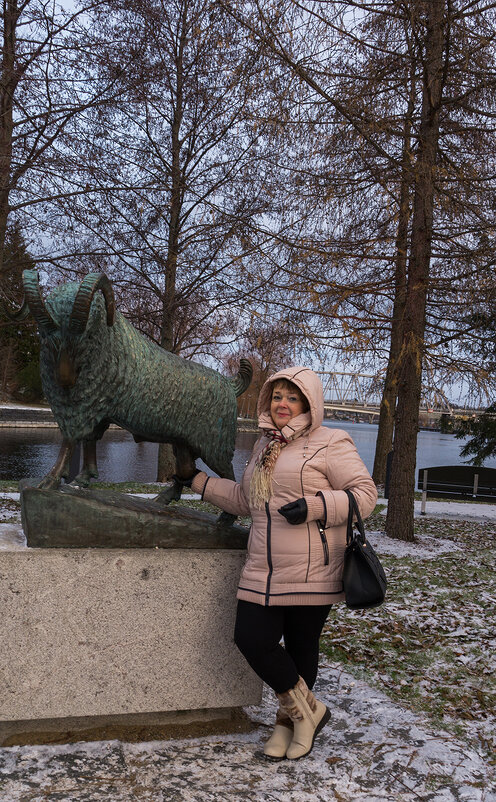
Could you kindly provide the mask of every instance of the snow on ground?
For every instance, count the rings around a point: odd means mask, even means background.
[[[49,412],[51,411],[49,406],[43,405],[27,405],[20,403],[15,403],[12,402],[8,403],[0,403],[0,409],[15,410],[37,410],[37,411],[41,410]]]
[[[255,802],[413,802],[420,800],[435,802],[495,802],[496,786],[483,756],[446,733],[433,731],[425,721],[396,705],[380,692],[353,678],[336,664],[323,664],[315,691],[332,710],[331,721],[317,738],[313,753],[303,760],[268,763],[259,755],[275,714],[275,704],[270,692],[265,693],[262,705],[245,709],[259,727],[247,734],[214,735],[201,738],[135,743],[113,741],[62,745],[13,747],[0,749],[0,797],[3,802],[41,802],[47,800],[62,802],[203,802],[246,801]]]
[[[466,520],[476,519],[479,520],[496,521],[496,505],[478,502],[461,502],[443,501],[427,499],[426,506],[426,517],[459,518]],[[421,501],[414,501],[414,508],[416,517],[421,515]],[[383,512],[384,516],[387,511],[387,499],[379,498],[377,503],[384,507]]]
[[[381,532],[367,532],[367,537],[374,548],[380,554],[385,554],[400,558],[403,557],[413,557],[419,559],[434,559],[444,553],[463,550],[461,546],[448,539],[442,539],[433,537],[426,535],[416,535],[416,543],[409,543],[391,538],[387,537]]]
[[[375,678],[374,687],[350,674],[338,663],[324,658],[315,690],[331,709],[332,719],[317,739],[312,755],[298,762],[267,763],[259,756],[275,715],[275,697],[265,688],[262,704],[245,709],[253,724],[251,732],[137,743],[114,741],[0,748],[0,802],[222,802],[333,802],[496,802],[495,760],[490,761],[482,740],[438,729],[421,714],[406,709],[377,689],[386,686]],[[393,540],[376,531],[367,535],[383,555],[433,560],[447,552],[463,552],[463,543],[445,527],[439,536],[420,535],[415,545]],[[0,503],[0,550],[25,548],[17,494],[2,493]],[[479,521],[496,519],[496,506],[428,502],[428,516],[453,517],[461,521],[477,512]],[[418,607],[419,626],[424,626],[422,607]],[[450,637],[457,635],[451,626]]]
[[[22,527],[20,523],[0,523],[0,550],[16,551],[27,548],[26,539]]]

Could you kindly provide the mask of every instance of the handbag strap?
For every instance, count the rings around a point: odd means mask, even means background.
[[[355,498],[352,492],[346,489],[344,492],[347,494],[349,501],[349,505],[347,525],[347,544],[350,544],[354,540],[360,539],[362,543],[365,543],[366,537],[362,518]],[[357,519],[355,521],[358,532],[353,528],[353,516]]]

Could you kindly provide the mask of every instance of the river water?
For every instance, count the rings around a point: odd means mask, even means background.
[[[29,477],[39,477],[45,475],[55,462],[59,448],[61,437],[57,429],[35,428],[1,428],[0,433],[0,479],[19,479]],[[99,477],[101,481],[116,482],[130,481],[155,482],[158,445],[151,443],[135,443],[131,435],[123,430],[112,430],[107,432],[97,447]],[[462,463],[459,453],[463,443],[452,435],[429,431],[421,431],[418,436],[417,453],[417,468],[458,464]],[[326,426],[344,429],[350,433],[367,468],[372,471],[377,433],[377,424],[325,421]],[[240,432],[237,438],[234,465],[236,477],[240,479],[257,435],[253,433]],[[496,458],[486,460],[485,467],[496,467]]]

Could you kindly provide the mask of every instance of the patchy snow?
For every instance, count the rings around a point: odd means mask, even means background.
[[[0,748],[0,802],[177,802],[314,802],[496,802],[495,760],[489,757],[496,744],[494,709],[485,708],[485,718],[461,719],[458,734],[436,727],[420,713],[415,713],[389,698],[382,690],[406,684],[405,674],[373,670],[370,660],[364,664],[369,682],[353,676],[339,663],[323,658],[315,692],[331,708],[332,718],[317,739],[312,755],[298,762],[267,763],[259,755],[275,717],[275,696],[266,688],[261,705],[245,708],[255,727],[251,732],[137,743],[114,741]],[[371,651],[395,639],[404,639],[406,649],[426,650],[432,641],[440,641],[436,660],[412,679],[430,699],[436,686],[461,682],[455,674],[458,663],[476,683],[488,685],[494,666],[495,640],[491,622],[496,602],[494,591],[478,574],[492,550],[480,551],[475,545],[486,537],[487,528],[470,524],[473,507],[481,523],[493,508],[483,505],[431,502],[424,520],[432,516],[434,505],[441,521],[411,544],[392,539],[379,532],[367,533],[371,542],[383,556],[427,562],[442,557],[447,570],[449,561],[461,560],[465,570],[463,603],[456,607],[443,603],[445,587],[434,582],[437,567],[425,574],[423,585],[408,590],[408,595],[394,593],[386,606],[357,614],[337,606],[327,634],[328,641],[350,649],[350,666],[362,640]],[[1,493],[0,509],[6,522],[0,522],[0,549],[25,549],[17,493]],[[405,573],[405,562],[388,566],[392,588]],[[464,521],[468,521],[469,541],[460,534]],[[441,663],[450,648],[452,664]],[[364,630],[361,642],[357,634],[360,621]],[[474,546],[467,554],[467,542],[471,543],[474,529]],[[468,604],[470,593],[477,604]]]
[[[27,548],[26,538],[20,523],[0,523],[0,550],[15,551],[25,549]]]
[[[20,500],[20,492],[0,492],[0,499]],[[131,495],[141,498],[155,498],[160,491],[158,489],[153,493],[148,494],[146,493],[128,493]],[[183,494],[182,499],[183,501],[194,500],[201,500],[201,496],[198,494],[191,493],[189,494]],[[164,489],[166,486],[164,484]]]
[[[21,523],[21,515],[19,499],[19,494],[9,493],[1,494],[0,501],[0,550],[19,550],[27,547],[26,540]]]
[[[367,537],[374,548],[379,554],[389,555],[397,557],[413,557],[417,559],[434,559],[446,552],[463,551],[461,546],[448,539],[441,539],[426,535],[417,535],[415,543],[410,543],[388,537],[381,532],[367,532]]]
[[[463,502],[443,501],[427,499],[426,506],[426,513],[425,517],[460,518],[467,520],[475,519],[479,520],[496,521],[496,504],[490,504],[483,502]],[[415,499],[414,506],[415,516],[421,516],[421,501]],[[385,508],[381,512],[386,516],[388,500],[383,498],[379,498],[377,503]]]
[[[49,412],[51,411],[49,406],[37,405],[27,405],[20,403],[0,403],[0,409],[15,410],[29,410],[27,411],[35,410],[39,411],[40,410]]]
[[[267,691],[260,706],[246,708],[246,712],[259,726],[248,734],[213,735],[200,738],[134,743],[111,741],[62,745],[12,747],[0,749],[0,795],[5,802],[39,802],[46,799],[61,802],[160,802],[223,802],[227,800],[265,802],[414,802],[419,799],[434,802],[495,802],[496,788],[491,768],[481,754],[445,732],[432,730],[425,721],[391,702],[383,693],[352,677],[335,664],[323,664],[315,691],[331,710],[331,720],[318,737],[311,755],[299,761],[266,762],[260,755],[274,718],[276,705],[272,693]]]

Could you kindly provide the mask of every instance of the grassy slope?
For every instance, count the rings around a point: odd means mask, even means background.
[[[495,745],[494,725],[496,708],[495,648],[496,644],[496,590],[495,569],[496,524],[422,518],[416,522],[416,535],[426,535],[453,544],[452,548],[436,557],[425,558],[382,556],[389,582],[387,601],[382,607],[366,611],[350,611],[343,605],[336,606],[331,612],[322,637],[322,650],[326,656],[345,665],[347,670],[381,688],[397,702],[427,714],[435,724],[482,741],[489,754]],[[366,522],[369,530],[378,531],[384,524],[384,519],[376,514]]]

